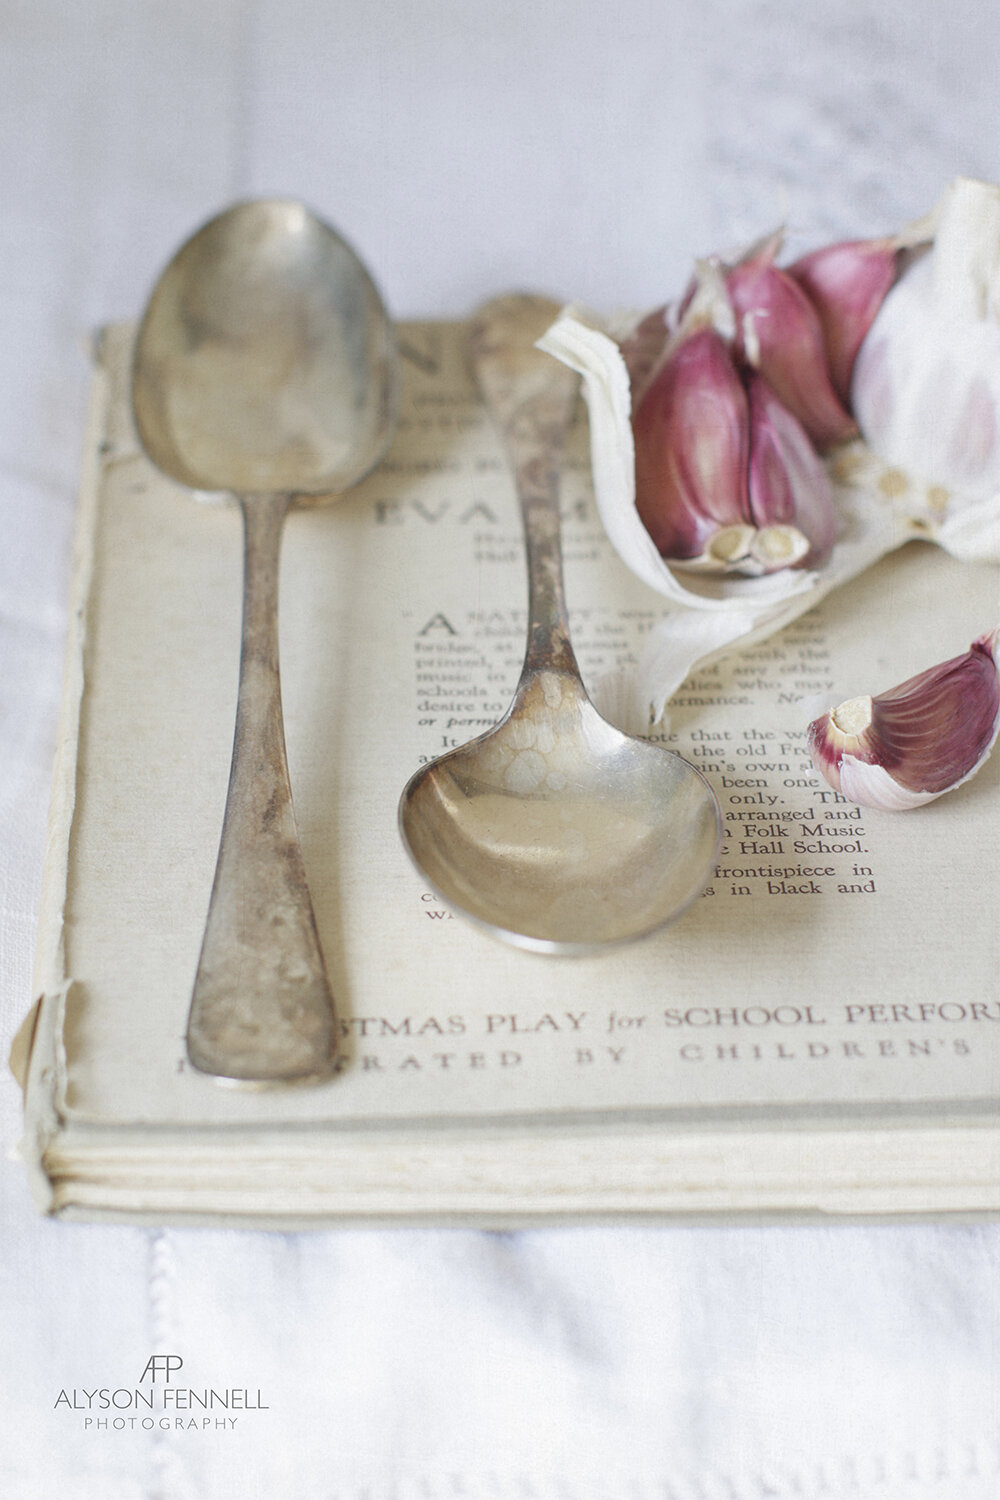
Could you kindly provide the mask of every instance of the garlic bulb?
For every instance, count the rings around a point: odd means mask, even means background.
[[[780,235],[770,235],[735,259],[704,258],[682,298],[640,315],[605,319],[575,304],[566,308],[538,345],[582,374],[589,415],[592,469],[597,507],[610,542],[631,571],[665,599],[664,617],[650,631],[627,693],[633,730],[659,721],[671,695],[695,666],[717,659],[735,644],[762,640],[887,554],[916,537],[933,541],[961,560],[1000,558],[1000,189],[957,180],[929,214],[890,237],[825,246],[779,268]],[[986,347],[977,378],[968,378],[971,345]],[[958,381],[951,392],[943,349]]]
[[[1000,730],[1000,679],[996,660],[1000,627],[974,641],[966,653],[920,673],[881,695],[850,698],[810,724],[807,739],[814,766],[830,785],[850,801],[882,810],[907,810],[930,801],[968,780],[986,760]]]
[[[958,178],[939,205],[933,245],[906,272],[885,299],[858,354],[851,389],[852,406],[867,444],[883,459],[913,479],[938,488],[938,509],[951,509],[1000,495],[1000,187]]]

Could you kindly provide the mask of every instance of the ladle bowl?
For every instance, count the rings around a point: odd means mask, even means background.
[[[445,901],[499,937],[524,948],[547,953],[582,953],[642,937],[678,917],[708,884],[721,847],[721,817],[715,793],[700,771],[675,752],[618,730],[602,718],[586,694],[572,648],[562,574],[558,504],[559,458],[578,398],[579,377],[533,346],[559,312],[559,304],[536,296],[514,294],[489,301],[470,322],[471,366],[513,468],[525,529],[529,585],[528,642],[523,670],[511,707],[493,730],[427,764],[410,779],[400,800],[399,821],[403,842],[430,887]]]

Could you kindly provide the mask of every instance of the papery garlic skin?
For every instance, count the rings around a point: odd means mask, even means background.
[[[932,299],[933,269],[929,260],[913,267],[885,304],[856,360],[852,399],[865,440],[881,459],[924,483],[938,486],[949,496],[972,500],[989,498],[1000,491],[1000,323],[977,322],[957,323]]]
[[[806,741],[816,769],[833,788],[854,803],[888,811],[906,810],[924,804],[966,782],[985,763],[1000,730],[1000,677],[996,660],[1000,627],[974,641],[967,652],[924,671],[882,694],[848,699],[810,724]]]
[[[950,509],[1000,495],[1000,187],[958,178],[939,205],[933,246],[918,257],[887,295],[858,354],[851,384],[851,403],[866,442],[881,459],[926,485],[936,486]]]

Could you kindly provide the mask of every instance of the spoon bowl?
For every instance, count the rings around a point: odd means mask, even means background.
[[[326,500],[350,487],[380,460],[393,434],[397,384],[394,334],[377,289],[356,255],[335,231],[295,201],[261,200],[238,204],[210,221],[180,248],[155,285],[139,327],[133,356],[132,403],[137,432],[148,457],[166,476],[194,491],[228,492],[240,503],[244,525],[243,625],[234,749],[218,859],[188,1019],[187,1055],[195,1068],[218,1079],[263,1085],[320,1080],[334,1069],[338,1029],[294,818],[283,730],[277,632],[278,571],[282,529],[289,505]]]
[[[383,454],[393,431],[397,381],[395,339],[378,291],[353,250],[335,231],[295,200],[254,200],[235,205],[207,223],[178,250],[154,287],[139,327],[133,364],[132,399],[136,426],[146,452],[160,470],[187,488],[240,495],[286,493],[301,501],[340,494],[366,474]]]
[[[533,296],[511,295],[486,304],[471,322],[470,347],[474,372],[512,463],[524,518],[529,580],[529,633],[523,672],[511,707],[493,730],[429,763],[412,777],[401,797],[399,819],[404,845],[434,891],[463,913],[516,946],[547,953],[581,953],[642,937],[678,917],[703,890],[719,856],[722,824],[716,796],[700,771],[673,751],[621,732],[599,716],[583,686],[570,641],[562,579],[558,508],[558,460],[578,394],[578,376],[532,346],[558,314],[558,304]]]

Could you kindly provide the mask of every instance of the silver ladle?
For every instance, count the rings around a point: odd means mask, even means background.
[[[680,915],[707,885],[719,854],[722,825],[716,796],[700,772],[675,752],[620,732],[601,717],[586,695],[571,644],[562,573],[558,500],[560,455],[578,396],[578,376],[532,346],[558,315],[559,305],[541,297],[511,294],[485,304],[470,323],[470,354],[479,389],[503,440],[516,479],[525,530],[529,586],[529,631],[523,670],[512,704],[494,729],[431,762],[412,777],[401,797],[399,816],[402,839],[416,865],[437,895],[494,933],[521,947],[547,953],[579,953],[643,936]]]
[[[210,221],[180,248],[155,285],[138,331],[132,374],[132,404],[139,437],[151,461],[170,478],[197,491],[229,491],[242,507],[245,540],[242,644],[233,757],[216,872],[189,1014],[186,1049],[194,1068],[222,1079],[267,1083],[318,1080],[332,1071],[337,1042],[337,1026],[294,818],[285,748],[278,659],[277,604],[280,539],[291,503],[320,503],[356,483],[384,455],[394,428],[397,378],[394,334],[377,289],[355,253],[333,230],[295,201],[264,200],[241,203]]]

